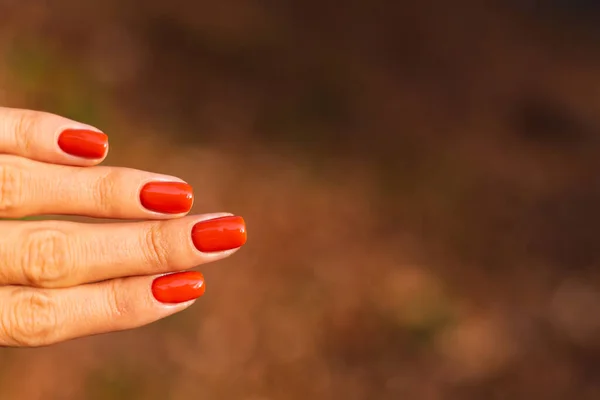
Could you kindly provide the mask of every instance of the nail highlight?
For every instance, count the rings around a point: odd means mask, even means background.
[[[192,233],[192,240],[196,248],[202,252],[215,252],[239,248],[246,243],[247,237],[245,222],[243,218],[238,216],[227,216],[210,220],[202,221],[193,226]]]
[[[196,299],[204,294],[205,288],[204,277],[200,272],[194,271],[186,271],[162,276],[155,279],[152,284],[152,292],[155,299],[162,303],[173,304],[185,302]]]
[[[64,152],[74,156],[89,159],[99,159],[104,157],[108,148],[108,136],[103,133],[91,130],[81,129],[67,129],[60,134],[58,141],[58,145]]]
[[[177,214],[187,212],[191,209],[193,202],[193,189],[189,184],[182,182],[162,182],[158,181],[148,183],[141,189],[140,196],[140,200],[143,207],[151,211],[168,214]]]

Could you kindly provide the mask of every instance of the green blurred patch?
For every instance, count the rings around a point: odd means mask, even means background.
[[[379,312],[384,325],[389,325],[390,329],[400,331],[412,345],[416,345],[420,348],[427,347],[433,343],[440,333],[453,326],[459,319],[456,310],[455,302],[446,292],[443,286],[434,280],[424,278],[414,281],[415,288],[407,290],[403,294],[401,289],[394,290],[394,295],[388,298],[387,306]]]
[[[411,337],[414,344],[427,347],[431,345],[439,334],[453,325],[457,322],[457,317],[449,305],[443,302],[426,302],[415,305],[415,318],[406,322],[404,327]]]
[[[95,81],[81,64],[61,51],[51,43],[36,39],[29,39],[25,38],[12,45],[5,56],[5,61],[12,79],[18,90],[26,96],[29,103],[34,107],[65,116],[72,119],[95,125],[101,125],[106,120],[106,113],[103,112],[106,94],[100,85]]]
[[[102,370],[93,372],[88,375],[86,386],[86,398],[91,400],[110,399],[118,400],[120,399],[127,400],[125,399],[141,398],[141,392],[137,377],[131,375],[130,372],[119,370],[116,366]]]
[[[85,389],[85,398],[89,400],[132,400],[136,399],[153,400],[168,398],[168,387],[163,383],[169,381],[163,377],[156,377],[153,379],[149,376],[153,373],[145,369],[138,371],[133,368],[129,368],[122,366],[116,361],[109,363],[110,367],[102,369],[96,370],[88,374]]]
[[[31,43],[27,44],[23,43],[13,45],[5,56],[5,61],[13,77],[21,88],[30,92],[34,92],[45,86],[50,77],[50,70],[56,63],[55,56],[47,47],[40,44]]]

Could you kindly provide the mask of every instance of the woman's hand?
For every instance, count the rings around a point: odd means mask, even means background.
[[[142,222],[89,224],[60,221],[0,221],[0,346],[42,346],[78,337],[139,327],[185,309],[204,292],[204,280],[200,272],[190,271],[166,275],[229,256],[246,242],[244,219],[226,214],[186,215],[193,203],[192,188],[178,178],[125,168],[95,166],[104,159],[108,150],[108,137],[94,128],[47,113],[0,108],[0,218],[12,218],[48,214],[78,215],[102,218],[155,220]]]

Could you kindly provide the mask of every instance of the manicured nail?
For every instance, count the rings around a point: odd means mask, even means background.
[[[73,156],[89,159],[99,159],[105,156],[108,146],[108,136],[103,133],[95,131],[82,129],[67,129],[60,134],[58,141],[59,147],[65,152]]]
[[[204,221],[195,224],[192,230],[192,239],[195,246],[200,252],[214,252],[228,250],[238,248],[245,244],[247,238],[245,222],[243,218],[238,216],[227,216],[223,217]]]
[[[141,189],[140,196],[140,200],[143,207],[151,211],[168,214],[177,214],[187,212],[191,209],[193,202],[193,189],[189,184],[182,182],[162,182],[158,181],[148,183]]]
[[[161,303],[173,304],[185,302],[196,299],[204,294],[205,290],[204,277],[200,272],[194,271],[186,271],[162,276],[155,279],[152,284],[152,292],[154,297]]]

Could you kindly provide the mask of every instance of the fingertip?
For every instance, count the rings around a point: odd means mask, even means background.
[[[204,276],[199,271],[184,271],[160,276],[153,280],[151,287],[152,294],[155,300],[162,304],[170,305],[186,303],[197,299],[205,293],[205,285]]]
[[[108,137],[100,130],[92,126],[65,118],[58,115],[46,112],[8,108],[0,107],[0,153],[15,155],[42,162],[67,165],[82,166],[91,166],[102,162],[108,151]]]
[[[141,206],[146,210],[157,216],[164,218],[182,217],[188,214],[193,206],[194,199],[194,195],[192,186],[178,178],[167,179],[155,179],[144,183],[139,192],[139,198]]]
[[[57,138],[57,143],[60,150],[63,154],[67,156],[72,163],[78,165],[94,165],[98,164],[104,160],[108,154],[109,146],[108,135],[94,128],[85,126],[79,127],[71,127],[60,128]]]
[[[200,221],[195,224],[192,229],[192,240],[194,245],[197,250],[203,253],[217,253],[241,248],[246,243],[247,239],[246,227],[244,219],[240,216],[228,215]]]

